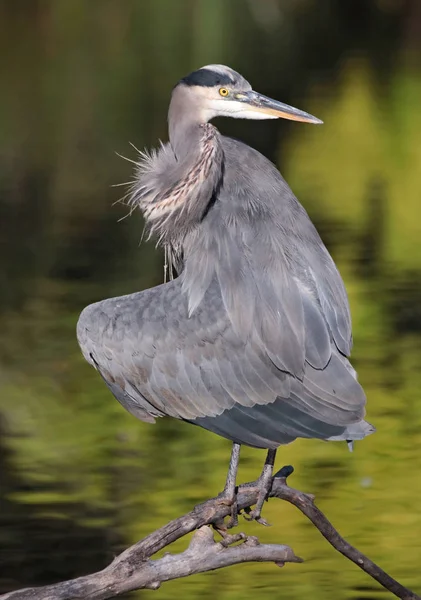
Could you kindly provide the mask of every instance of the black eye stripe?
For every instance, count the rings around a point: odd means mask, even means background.
[[[234,83],[233,79],[227,75],[221,74],[209,69],[200,69],[191,73],[179,82],[189,86],[198,85],[196,86],[212,87],[220,85],[233,85]]]

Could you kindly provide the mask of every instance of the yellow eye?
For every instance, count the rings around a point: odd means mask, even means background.
[[[219,90],[219,94],[224,97],[228,96],[229,92],[227,88],[220,88]]]

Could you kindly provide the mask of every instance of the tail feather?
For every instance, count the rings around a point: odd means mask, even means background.
[[[363,419],[362,421],[347,426],[345,430],[341,435],[328,438],[328,441],[346,441],[349,449],[352,453],[353,449],[355,440],[360,440],[376,431],[376,429],[373,425]]]

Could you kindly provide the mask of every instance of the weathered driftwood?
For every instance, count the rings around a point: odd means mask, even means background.
[[[231,508],[215,497],[195,507],[191,512],[172,521],[129,548],[115,558],[111,564],[100,572],[48,586],[13,591],[1,596],[0,600],[105,600],[133,590],[148,588],[157,590],[163,582],[246,562],[272,562],[280,567],[287,562],[301,562],[292,549],[284,545],[260,544],[256,537],[247,537],[242,534],[227,535],[219,542],[215,542],[211,525],[223,530],[223,519],[230,514]],[[421,600],[420,596],[401,585],[372,561],[343,539],[325,516],[315,505],[313,496],[287,486],[286,479],[293,471],[292,467],[284,467],[275,475],[269,497],[285,500],[298,508],[315,526],[334,548],[354,563],[398,598],[405,600]],[[258,495],[256,481],[238,487],[238,510],[245,510],[256,503]],[[151,560],[153,555],[173,542],[195,530],[188,549],[179,554],[165,554],[162,558]]]

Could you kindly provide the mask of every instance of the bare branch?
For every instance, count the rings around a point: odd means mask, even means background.
[[[302,562],[287,545],[260,544],[256,538],[248,537],[240,545],[230,546],[223,542],[214,542],[212,529],[205,525],[195,532],[187,550],[182,553],[173,555],[168,553],[158,560],[148,560],[140,562],[133,568],[122,561],[122,555],[107,568],[97,573],[76,579],[48,586],[17,591],[1,596],[2,600],[74,600],[78,599],[91,600],[104,600],[131,591],[141,589],[158,589],[163,582],[246,562],[272,562],[281,567],[287,562]]]
[[[214,498],[196,506],[190,513],[172,521],[123,552],[106,569],[93,574],[53,585],[16,591],[0,596],[0,600],[105,600],[129,591],[146,588],[157,589],[163,582],[244,562],[273,562],[281,567],[285,562],[302,562],[287,545],[261,545],[257,539],[236,534],[216,543],[209,525],[224,530],[223,519],[231,513],[231,508],[220,498]],[[421,600],[421,598],[392,578],[373,562],[342,538],[325,516],[315,505],[313,496],[289,487],[285,479],[293,471],[292,467],[285,467],[275,476],[269,497],[274,497],[288,501],[306,515],[333,547],[353,562],[396,596],[404,600]],[[239,510],[247,510],[256,503],[258,495],[257,481],[239,486],[237,500]],[[157,560],[149,560],[155,553],[189,533],[196,530],[187,550],[177,555],[167,554]],[[242,544],[228,545],[243,538]]]
[[[286,483],[286,477],[293,472],[293,467],[283,467],[275,476],[273,485],[271,495],[287,501],[295,506],[307,517],[334,548],[354,563],[379,583],[393,594],[402,600],[421,600],[421,597],[402,585],[390,576],[371,560],[354,547],[341,536],[322,512],[314,503],[314,496],[310,494],[306,494],[290,487]]]

